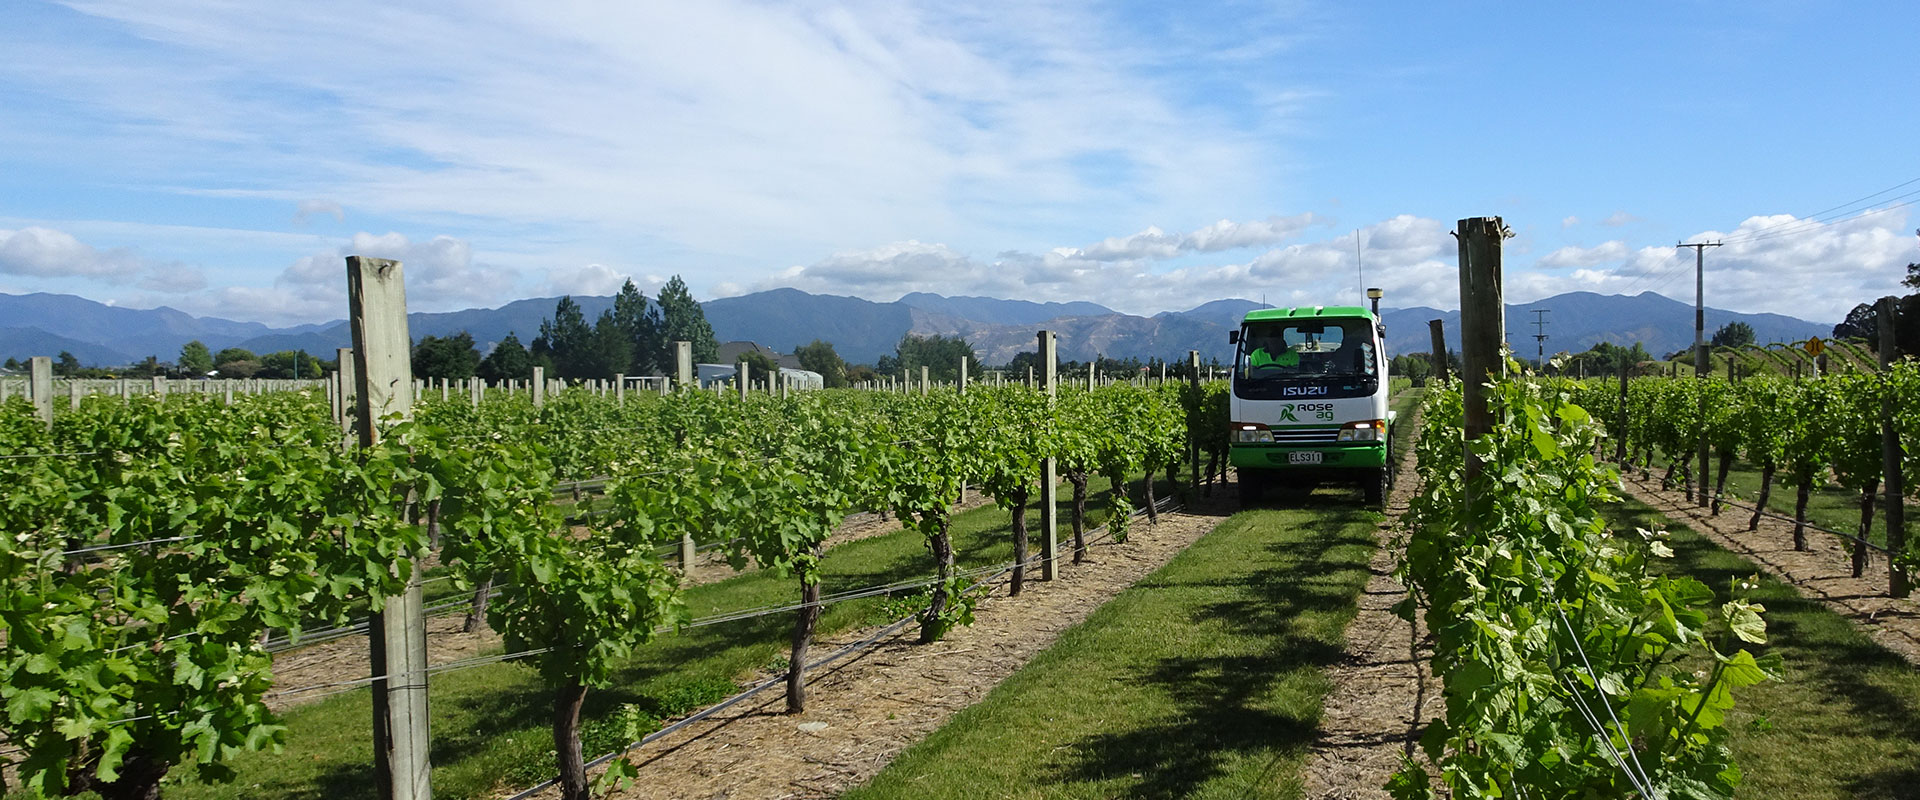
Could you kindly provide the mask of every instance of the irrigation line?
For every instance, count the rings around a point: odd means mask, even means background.
[[[1836,531],[1788,516],[1729,500],[1721,499],[1725,496],[1715,496],[1719,501],[1727,505],[1751,511],[1757,511],[1761,516],[1782,521],[1796,523],[1806,528],[1835,536],[1862,545],[1891,557],[1891,551],[1887,548],[1855,535]]]
[[[29,453],[0,455],[0,459],[15,459],[38,458],[94,456],[104,454],[108,451],[85,451],[83,452]]]

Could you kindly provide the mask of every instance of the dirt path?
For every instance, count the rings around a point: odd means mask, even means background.
[[[1388,503],[1388,518],[1376,533],[1381,545],[1369,565],[1373,574],[1359,599],[1359,612],[1347,628],[1345,656],[1327,671],[1334,686],[1323,702],[1320,727],[1304,773],[1304,796],[1316,800],[1388,799],[1384,784],[1400,767],[1404,756],[1412,755],[1427,721],[1445,713],[1439,683],[1430,670],[1431,647],[1424,646],[1425,628],[1401,620],[1390,608],[1406,596],[1406,588],[1390,576],[1399,553],[1396,543],[1398,521],[1418,489],[1413,454],[1406,453]],[[1419,431],[1420,413],[1417,407],[1405,424]]]
[[[1001,583],[977,606],[975,623],[932,645],[917,645],[912,627],[861,654],[825,667],[809,677],[809,711],[796,717],[784,714],[784,694],[777,688],[675,733],[630,755],[640,767],[639,780],[615,798],[831,798],[878,772],[899,753],[975,702],[1113,596],[1164,564],[1211,529],[1229,512],[1229,493],[1219,493],[1189,511],[1163,514],[1159,526],[1138,520],[1126,544],[1106,542],[1090,548],[1087,564],[1063,564],[1060,581],[1030,581],[1020,598],[1008,598]],[[876,634],[875,629],[850,631],[816,642],[816,652],[825,653]]]
[[[1623,478],[1627,493],[1728,550],[1753,561],[1775,577],[1796,587],[1802,595],[1817,600],[1860,627],[1871,639],[1920,666],[1920,598],[1895,599],[1888,597],[1887,560],[1875,551],[1861,578],[1851,577],[1851,543],[1818,531],[1807,531],[1808,551],[1794,551],[1792,541],[1792,522],[1763,517],[1756,531],[1745,530],[1752,512],[1730,507],[1716,517],[1699,508],[1679,490],[1662,490],[1658,476],[1641,480],[1636,470]]]
[[[278,712],[326,698],[340,689],[330,685],[369,675],[369,646],[365,635],[354,635],[277,654],[274,661],[275,694],[268,695],[267,705]],[[502,639],[483,623],[470,633],[462,631],[467,607],[463,606],[455,613],[426,620],[429,663],[437,665],[465,659],[498,648]],[[874,512],[860,512],[849,516],[826,542],[827,549],[849,542],[900,531],[900,521]],[[742,573],[731,568],[717,550],[701,553],[686,585],[700,585],[719,581]],[[969,490],[963,503],[954,506],[957,514],[992,502],[979,492]]]

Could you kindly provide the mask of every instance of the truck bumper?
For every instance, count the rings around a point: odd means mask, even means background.
[[[1310,471],[1334,471],[1383,467],[1386,463],[1386,446],[1384,442],[1357,442],[1359,443],[1318,445],[1309,447],[1271,444],[1230,444],[1230,462],[1235,468]],[[1321,462],[1317,464],[1294,464],[1289,454],[1296,452],[1317,452],[1321,454]]]

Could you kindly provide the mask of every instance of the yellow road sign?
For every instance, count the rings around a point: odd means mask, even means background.
[[[1825,348],[1824,342],[1818,337],[1812,337],[1806,342],[1805,347],[1806,351],[1811,355],[1818,356],[1822,354]]]

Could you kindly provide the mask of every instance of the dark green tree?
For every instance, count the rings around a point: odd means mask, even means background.
[[[510,332],[481,362],[477,370],[479,377],[489,381],[516,380],[531,379],[533,362],[528,350],[522,344],[514,333]]]
[[[593,330],[586,321],[582,309],[570,296],[563,296],[557,303],[553,318],[541,322],[539,334],[532,343],[530,350],[534,363],[548,367],[552,377],[567,379],[593,377],[587,374],[588,351],[592,347]]]
[[[981,374],[980,365],[971,344],[959,337],[946,337],[941,335],[921,336],[907,333],[896,347],[898,367],[906,374],[917,379],[922,365],[928,366],[931,380],[950,383],[957,380],[961,361],[967,360],[969,374],[974,377]]]
[[[718,343],[699,303],[694,300],[687,286],[680,276],[676,275],[661,288],[658,299],[664,342],[691,341],[693,358],[696,363],[712,363],[718,360]]]
[[[189,377],[202,377],[214,368],[213,356],[206,345],[198,340],[193,340],[182,346],[177,365],[183,375]]]
[[[310,379],[322,377],[323,373],[319,359],[303,351],[286,350],[262,355],[259,359],[261,366],[256,377],[271,379],[289,379],[293,378]]]
[[[251,351],[236,347],[228,347],[218,352],[213,359],[213,363],[216,368],[222,367],[230,362],[245,361],[258,361],[258,356]]]
[[[604,311],[597,320],[587,341],[587,346],[576,360],[576,367],[582,373],[576,377],[610,379],[617,374],[626,372],[632,367],[634,342],[630,331],[617,320],[613,310]]]
[[[475,377],[482,359],[469,332],[462,331],[456,334],[444,337],[430,336],[422,337],[414,346],[411,359],[414,377],[424,379],[462,379]]]
[[[1037,351],[1021,351],[1014,356],[1006,367],[1006,378],[1011,381],[1025,381],[1030,367],[1036,378],[1041,374],[1039,356]]]
[[[756,350],[750,350],[742,354],[740,360],[749,365],[749,380],[756,386],[764,386],[769,377],[777,374],[779,367],[774,359]]]
[[[8,357],[4,364],[4,368],[10,370],[21,370],[26,367],[16,358],[12,357]]]
[[[615,371],[633,375],[663,374],[671,366],[672,356],[663,337],[663,324],[660,312],[629,279],[614,299],[612,314],[613,322],[629,345],[630,357],[626,367]]]
[[[1738,349],[1751,344],[1755,341],[1755,332],[1749,324],[1741,321],[1734,321],[1724,325],[1713,334],[1710,343],[1715,348],[1725,347]]]
[[[802,368],[820,374],[826,388],[839,388],[848,386],[847,367],[844,361],[837,353],[831,343],[816,339],[809,344],[797,347],[794,353]]]
[[[80,362],[75,355],[68,351],[59,351],[59,353],[51,367],[52,373],[59,376],[70,376],[77,375],[83,368]],[[158,363],[156,358],[150,356],[149,361]]]

